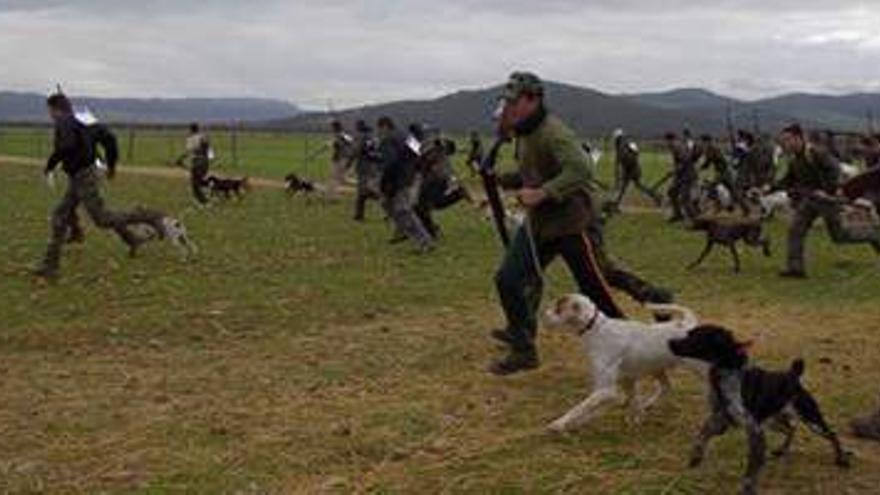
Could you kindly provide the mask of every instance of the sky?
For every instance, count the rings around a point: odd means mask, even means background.
[[[311,109],[337,108],[402,99],[430,98],[460,89],[500,84],[512,70],[532,70],[546,79],[586,86],[612,93],[654,91],[680,87],[700,87],[748,100],[795,91],[839,93],[880,90],[880,2],[841,0],[435,0],[65,0],[0,0],[0,89],[47,92],[58,82],[71,94],[96,96],[215,97],[278,97]]]

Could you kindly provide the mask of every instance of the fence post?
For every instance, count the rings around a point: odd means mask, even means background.
[[[232,155],[233,167],[237,170],[239,165],[238,154],[238,132],[237,123],[233,121],[230,128],[231,153]]]
[[[126,161],[130,164],[134,162],[135,132],[133,126],[129,126],[128,133],[128,139],[127,156]]]
[[[166,135],[168,154],[167,162],[170,164],[175,160],[175,149],[173,132],[170,128],[166,128],[163,130]]]

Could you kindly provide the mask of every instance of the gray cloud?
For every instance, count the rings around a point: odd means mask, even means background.
[[[182,96],[274,96],[321,108],[330,101],[339,106],[394,99],[434,96],[450,90],[499,83],[511,69],[530,68],[548,78],[586,85],[610,92],[626,92],[700,85],[744,98],[790,91],[846,91],[878,88],[880,79],[880,6],[858,1],[781,0],[772,2],[749,0],[695,1],[603,0],[587,3],[577,0],[545,0],[538,9],[528,0],[448,0],[440,4],[433,0],[328,0],[317,2],[207,0],[203,1],[157,0],[130,2],[115,0],[0,0],[0,60],[4,61],[2,85],[12,89],[47,91],[57,80],[79,94]]]

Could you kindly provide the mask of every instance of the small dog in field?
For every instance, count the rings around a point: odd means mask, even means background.
[[[699,323],[692,310],[677,305],[646,305],[657,315],[678,315],[678,319],[659,323],[648,324],[636,321],[613,319],[605,316],[589,298],[578,293],[561,297],[545,314],[544,323],[551,329],[562,330],[581,338],[592,368],[593,390],[587,398],[552,423],[548,428],[553,431],[567,431],[585,423],[597,416],[601,405],[620,399],[618,387],[622,388],[631,421],[638,423],[644,412],[672,388],[666,372],[679,365],[686,364],[694,370],[704,374],[706,366],[696,361],[679,358],[669,350],[670,339],[683,337]],[[654,378],[658,384],[656,391],[646,400],[639,400],[636,393],[636,381],[648,377]]]
[[[703,231],[706,235],[706,246],[696,261],[687,266],[690,271],[700,265],[717,245],[725,246],[730,252],[734,262],[734,272],[738,274],[741,270],[740,258],[737,248],[737,243],[741,241],[747,245],[755,247],[761,247],[765,256],[771,256],[770,241],[763,233],[763,225],[760,220],[744,219],[732,219],[726,220],[706,218],[696,218],[691,226],[692,230]]]
[[[175,218],[165,216],[161,218],[161,229],[157,230],[158,227],[143,225],[136,225],[132,227],[136,234],[143,239],[144,242],[152,240],[162,240],[167,239],[176,247],[180,250],[183,255],[184,259],[190,260],[197,255],[198,251],[196,244],[192,241],[184,224],[179,220]]]
[[[742,493],[751,495],[757,493],[757,479],[765,461],[765,440],[762,425],[770,419],[770,426],[785,436],[780,448],[773,451],[773,456],[785,456],[789,451],[795,432],[789,411],[793,411],[813,432],[828,440],[833,449],[837,466],[849,467],[851,454],[844,451],[836,435],[825,421],[816,401],[799,381],[805,369],[803,360],[795,360],[787,371],[766,371],[760,368],[748,366],[747,344],[738,342],[730,331],[717,326],[705,325],[692,329],[686,336],[671,340],[668,345],[672,353],[683,358],[697,359],[709,364],[710,415],[703,425],[690,457],[691,468],[701,464],[709,441],[716,436],[722,435],[732,426],[744,426],[748,436],[749,453],[746,474],[743,482]]]
[[[285,184],[285,191],[291,196],[295,196],[296,194],[301,193],[309,199],[317,190],[316,185],[312,182],[301,178],[292,172],[286,176],[284,180]]]
[[[234,196],[238,199],[242,199],[245,192],[249,190],[250,186],[248,177],[238,178],[222,178],[211,175],[206,178],[205,182],[214,196],[221,196],[226,199],[230,199]]]
[[[185,226],[180,220],[166,216],[162,221],[164,232],[164,237],[168,238],[183,254],[186,259],[190,259],[196,256],[198,252],[197,246],[191,239]]]

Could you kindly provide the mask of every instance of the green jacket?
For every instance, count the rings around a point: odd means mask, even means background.
[[[803,153],[796,155],[790,160],[787,173],[779,184],[793,193],[796,200],[800,196],[805,196],[820,190],[833,195],[838,187],[840,179],[840,169],[839,162],[827,151],[808,146]]]
[[[552,239],[564,236],[582,234],[593,218],[593,209],[590,195],[592,176],[589,158],[573,132],[555,116],[549,115],[542,109],[535,115],[517,125],[516,129],[518,150],[519,171],[514,174],[508,174],[500,178],[501,187],[512,188],[528,187],[544,189],[548,197],[543,203],[529,212],[529,217],[534,234],[541,239]]]

